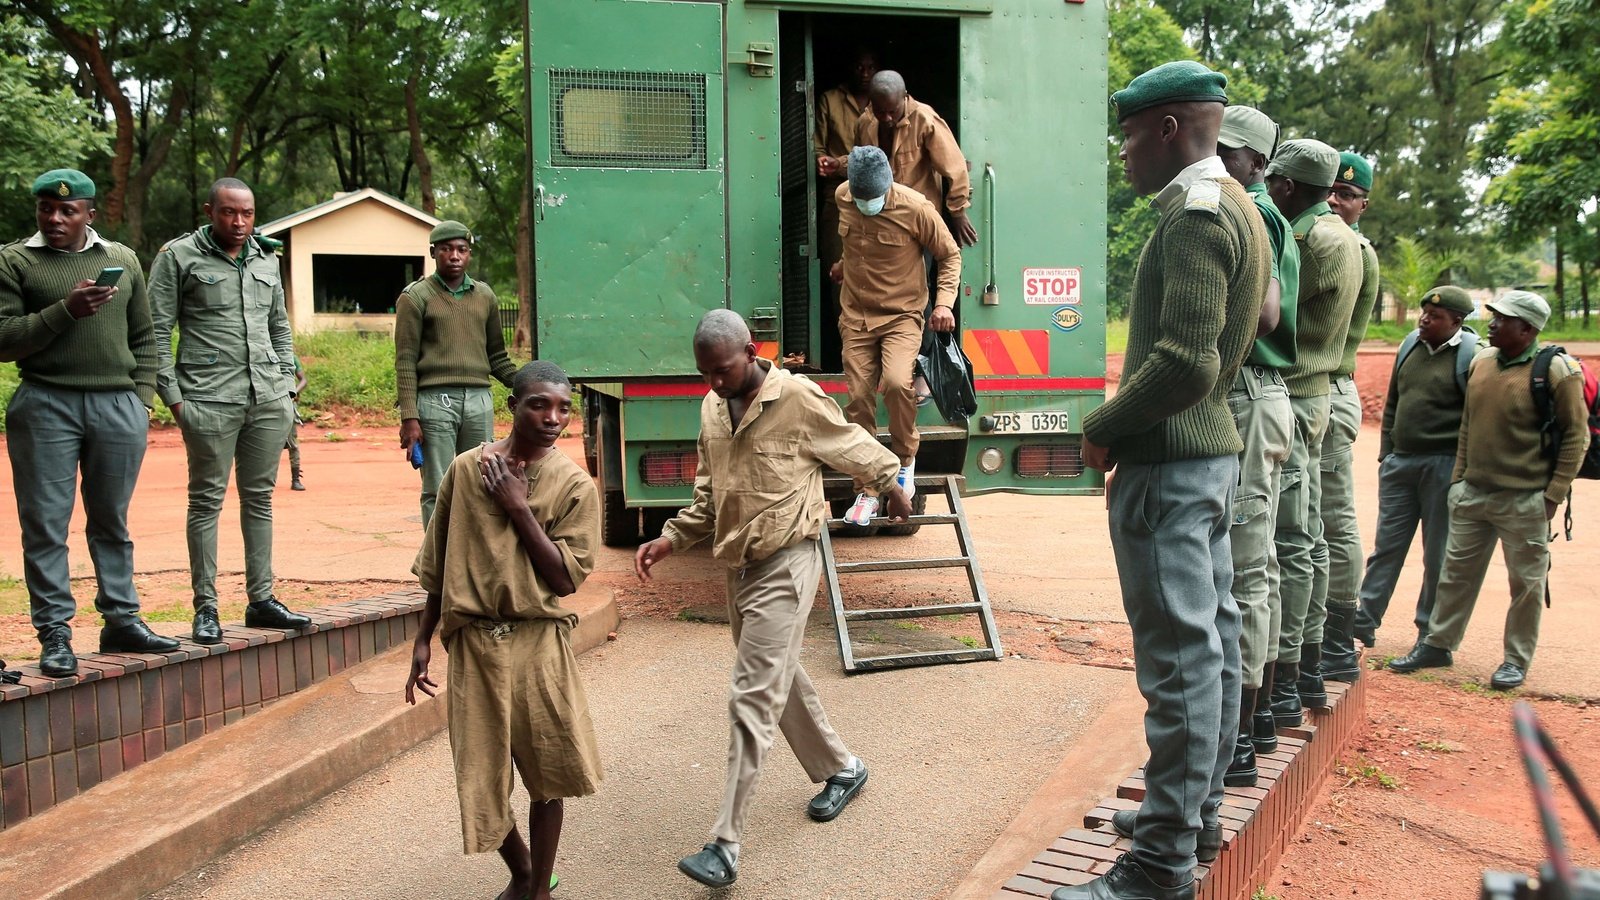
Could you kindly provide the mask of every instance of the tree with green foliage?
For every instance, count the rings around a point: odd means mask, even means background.
[[[0,131],[9,137],[0,145],[0,188],[9,193],[26,189],[38,174],[51,168],[81,165],[85,157],[105,151],[106,143],[94,110],[73,92],[57,66],[38,49],[44,35],[15,16],[0,17]]]

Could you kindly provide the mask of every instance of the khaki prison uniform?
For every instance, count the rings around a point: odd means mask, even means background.
[[[946,208],[952,214],[964,212],[970,205],[971,190],[967,162],[948,125],[936,111],[907,94],[904,101],[904,113],[891,129],[880,130],[880,124],[870,106],[864,108],[856,123],[855,145],[880,147],[889,159],[895,181],[915,189],[937,207],[942,196]]]
[[[729,702],[731,726],[727,783],[713,838],[738,842],[762,763],[779,729],[811,781],[819,784],[847,767],[850,754],[827,720],[819,698],[799,659],[807,619],[822,571],[818,536],[825,523],[821,470],[824,465],[864,480],[873,492],[889,490],[897,473],[897,461],[871,435],[845,421],[837,405],[809,380],[757,360],[767,374],[756,399],[734,428],[726,401],[709,392],[703,401],[693,502],[662,528],[676,552],[711,538],[713,556],[728,566],[727,585],[730,623],[737,650]]]
[[[916,357],[922,342],[926,299],[923,254],[931,253],[937,267],[936,306],[954,308],[960,277],[961,259],[958,248],[929,201],[904,184],[892,184],[879,215],[868,217],[857,209],[847,183],[836,192],[841,221],[838,229],[844,244],[840,326],[844,370],[851,398],[845,412],[849,420],[876,434],[877,392],[883,392],[889,417],[891,445],[902,466],[912,464],[919,446],[913,378]]]
[[[578,620],[534,569],[511,521],[482,485],[478,469],[482,446],[456,456],[439,489],[436,508],[413,568],[424,590],[441,596],[440,638],[448,653],[448,724],[460,803],[465,853],[497,850],[514,825],[510,799],[513,767],[535,802],[594,793],[603,773],[585,694],[567,636]],[[594,566],[601,508],[592,480],[559,450],[553,450],[527,468],[527,504],[563,558],[574,585],[581,585]]]
[[[1527,670],[1536,649],[1549,564],[1549,524],[1544,503],[1564,501],[1588,447],[1587,411],[1584,406],[1582,377],[1564,355],[1552,360],[1548,380],[1561,450],[1553,464],[1541,451],[1540,421],[1531,391],[1530,367],[1538,349],[1537,341],[1522,356],[1504,361],[1498,348],[1483,349],[1471,363],[1449,499],[1450,521],[1445,558],[1425,643],[1452,651],[1459,649],[1497,541],[1501,542],[1512,595],[1503,638],[1505,660]]]
[[[825,277],[832,264],[841,258],[842,244],[838,230],[839,212],[835,195],[847,172],[848,155],[854,144],[856,123],[865,108],[847,86],[839,86],[823,93],[816,103],[814,141],[815,158],[832,157],[838,164],[838,176],[818,180],[817,189],[821,204],[818,226],[819,256]]]

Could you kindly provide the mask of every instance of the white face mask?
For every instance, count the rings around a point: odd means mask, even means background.
[[[854,203],[862,214],[868,216],[875,216],[880,213],[884,206],[886,197],[882,196],[869,200],[854,199]]]

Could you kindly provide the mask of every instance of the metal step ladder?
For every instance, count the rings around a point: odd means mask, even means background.
[[[822,530],[821,543],[828,595],[835,621],[844,671],[849,674],[888,669],[949,663],[1002,659],[1003,651],[960,498],[962,478],[956,475],[920,476],[915,479],[919,493],[929,492],[931,496],[945,496],[949,513],[913,515],[906,524],[954,526],[960,555],[947,557],[837,562],[827,527]],[[973,600],[963,603],[853,610],[844,608],[839,576],[938,568],[964,568]],[[922,618],[966,614],[977,614],[987,646],[955,650],[916,652],[865,657],[856,657],[849,631],[851,623]],[[872,525],[891,525],[887,516],[872,519]],[[828,521],[829,526],[845,524],[841,518]]]

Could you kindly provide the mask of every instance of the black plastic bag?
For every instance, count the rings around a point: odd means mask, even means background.
[[[977,410],[972,366],[962,350],[954,332],[929,332],[925,333],[922,347],[917,359],[917,370],[928,383],[930,393],[945,420],[952,424],[964,424]]]

